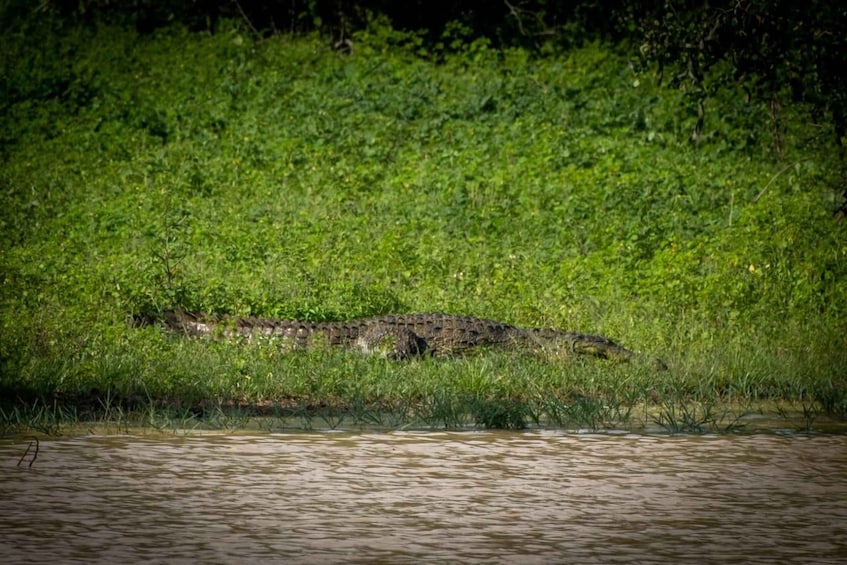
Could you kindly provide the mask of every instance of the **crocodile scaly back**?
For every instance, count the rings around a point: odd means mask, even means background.
[[[163,323],[167,328],[191,335],[209,335],[227,338],[240,337],[248,339],[265,338],[277,338],[295,348],[308,348],[318,343],[349,348],[396,359],[402,359],[425,355],[446,356],[463,353],[473,349],[494,346],[508,347],[557,356],[579,354],[624,361],[630,360],[635,354],[611,340],[601,336],[538,328],[521,328],[492,320],[448,314],[408,314],[388,315],[341,322],[312,322],[254,317],[222,317],[175,312],[165,313]]]

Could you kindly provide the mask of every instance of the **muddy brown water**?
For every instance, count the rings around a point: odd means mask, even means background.
[[[258,434],[254,435],[191,435],[174,437],[96,436],[41,441],[38,457],[29,468],[30,455],[17,467],[28,441],[0,442],[0,561],[4,563],[668,563],[847,563],[847,435],[666,436],[529,432],[431,432]]]

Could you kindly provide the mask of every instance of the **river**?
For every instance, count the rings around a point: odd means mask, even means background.
[[[423,432],[371,433],[324,432],[256,435],[193,434],[168,436],[103,435],[42,440],[36,460],[30,452],[18,466],[29,440],[0,441],[0,561],[7,563],[529,563],[847,563],[847,435],[739,435],[671,436],[548,432]]]

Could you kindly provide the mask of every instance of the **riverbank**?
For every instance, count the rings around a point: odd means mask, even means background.
[[[712,415],[768,404],[812,422],[847,417],[847,226],[835,217],[843,171],[838,151],[800,106],[785,105],[776,124],[769,109],[727,92],[710,97],[706,128],[698,144],[689,139],[697,118],[683,94],[660,87],[649,70],[637,70],[618,46],[594,44],[542,56],[519,49],[496,50],[479,41],[432,58],[396,31],[376,27],[357,34],[353,54],[340,53],[321,37],[275,36],[259,42],[236,22],[222,22],[215,33],[194,33],[176,26],[147,35],[111,26],[27,30],[6,42],[0,209],[0,373],[0,431],[62,430],[84,421],[163,427],[231,427],[269,408],[312,421],[374,421],[375,426],[607,428],[633,409],[698,423],[687,407],[708,407]],[[247,345],[184,339],[134,322],[176,307],[189,311],[324,321],[403,312],[446,312],[600,335],[667,363],[669,371],[593,360],[554,362],[518,353],[492,351],[468,358],[393,363],[342,352],[282,352],[273,344]],[[735,415],[699,427],[732,432]]]
[[[48,434],[208,431],[384,430],[397,429],[550,429],[603,432],[622,430],[637,433],[727,433],[844,432],[846,419],[838,389],[826,383],[812,390],[806,380],[783,380],[763,367],[745,380],[731,375],[685,374],[674,368],[658,372],[652,364],[616,364],[592,358],[553,362],[526,354],[494,351],[459,359],[426,359],[404,362],[364,357],[352,352],[283,352],[273,343],[243,345],[176,339],[140,364],[102,354],[93,360],[109,380],[81,379],[79,388],[68,387],[68,392],[48,392],[55,382],[45,381],[44,389],[5,403],[0,411],[0,435],[17,435],[33,432]],[[103,362],[110,358],[113,363],[108,371]]]
[[[615,405],[603,404],[595,399],[581,399],[566,402],[551,398],[520,402],[491,398],[459,398],[452,396],[388,402],[350,404],[336,399],[321,399],[319,405],[301,398],[263,404],[217,404],[188,408],[151,402],[147,404],[97,399],[95,408],[91,399],[78,399],[72,404],[56,402],[51,406],[37,404],[1,414],[0,437],[20,440],[54,437],[129,435],[141,436],[270,434],[312,432],[382,433],[397,430],[429,432],[438,431],[468,432],[504,429],[522,431],[554,430],[566,434],[582,434],[670,436],[677,435],[794,435],[847,434],[846,418],[828,413],[818,403],[776,402],[677,402],[668,400],[660,404]]]

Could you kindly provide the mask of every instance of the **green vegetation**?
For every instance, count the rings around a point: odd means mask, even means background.
[[[834,217],[845,168],[830,131],[810,122],[803,106],[785,107],[776,125],[767,104],[748,103],[740,90],[714,93],[698,144],[688,141],[700,118],[682,93],[664,89],[617,50],[600,43],[539,56],[522,49],[492,49],[485,40],[456,43],[446,52],[423,46],[419,37],[376,24],[354,35],[352,55],[336,52],[318,36],[254,39],[239,23],[221,20],[215,33],[195,33],[174,25],[147,35],[112,26],[65,26],[45,16],[6,34],[0,52],[0,396],[0,434],[32,429],[55,433],[66,425],[95,420],[111,425],[244,427],[265,414],[264,426],[445,426],[606,428],[652,423],[673,432],[739,429],[739,414],[766,410],[787,415],[803,412],[801,428],[847,416],[847,225]],[[496,351],[468,358],[393,363],[342,352],[283,353],[271,344],[233,344],[181,339],[132,321],[176,306],[191,311],[327,320],[395,312],[442,311],[606,335],[635,350],[664,358],[669,371],[590,360],[552,362],[522,354]]]

